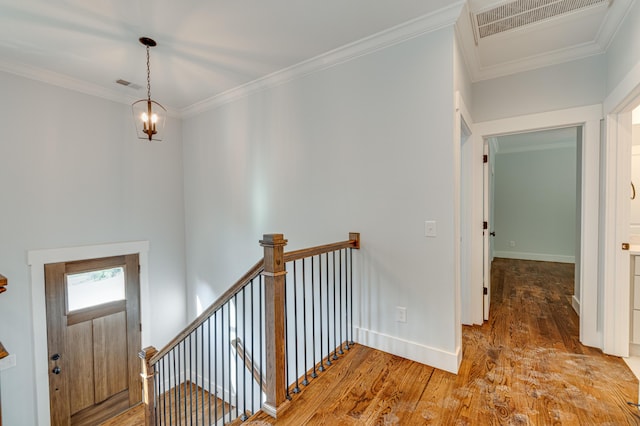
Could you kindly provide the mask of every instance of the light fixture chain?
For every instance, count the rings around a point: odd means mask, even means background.
[[[148,100],[152,99],[151,98],[150,93],[150,58],[149,47],[147,44],[146,48],[147,62],[147,88]]]

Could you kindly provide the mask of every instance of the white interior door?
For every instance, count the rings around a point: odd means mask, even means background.
[[[489,143],[485,140],[483,148],[484,161],[483,166],[483,220],[486,225],[483,231],[483,289],[483,316],[484,320],[488,320],[489,316],[491,292],[490,277],[491,258],[490,247],[490,231],[489,226],[490,222],[489,218],[490,208],[490,187],[489,178],[490,172],[489,157]]]

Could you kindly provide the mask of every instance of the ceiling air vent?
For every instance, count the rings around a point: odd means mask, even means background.
[[[123,79],[119,79],[115,81],[116,83],[135,90],[138,90],[142,88],[143,87],[138,84],[127,81]]]
[[[605,4],[609,5],[613,0],[517,0],[483,12],[476,14],[476,21],[479,37],[482,38],[517,28],[585,8]]]

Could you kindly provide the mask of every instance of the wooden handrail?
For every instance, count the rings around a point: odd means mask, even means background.
[[[302,259],[347,248],[351,248],[360,249],[360,241],[358,233],[349,233],[350,239],[346,241],[328,244],[314,247],[291,251],[284,254],[284,259],[285,263]]]
[[[175,346],[206,321],[212,314],[229,301],[249,283],[253,279],[262,273],[264,268],[264,262],[261,258],[252,268],[221,296],[192,322],[179,334],[152,357],[149,361],[150,364],[155,364],[165,355],[171,351]]]

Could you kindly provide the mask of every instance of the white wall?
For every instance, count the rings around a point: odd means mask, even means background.
[[[151,339],[154,345],[161,346],[185,324],[184,277],[184,225],[182,187],[181,124],[171,119],[167,125],[168,136],[163,143],[149,144],[135,138],[130,107],[0,72],[0,198],[0,272],[9,278],[8,291],[0,296],[0,339],[9,352],[16,355],[17,367],[1,371],[3,420],[6,425],[36,425],[31,285],[26,258],[27,250],[141,240],[149,240],[149,279],[151,292]]]
[[[497,152],[495,167],[495,256],[521,259],[571,262],[575,261],[576,224],[576,144],[574,140],[573,146],[551,149],[511,152],[505,153]],[[515,246],[509,244],[513,241]]]
[[[606,68],[605,55],[598,55],[566,63],[474,83],[472,89],[473,102],[471,108],[471,112],[475,122],[479,122],[536,113],[590,105],[601,103],[605,96]]]
[[[453,28],[445,28],[248,96],[184,120],[185,207],[187,246],[187,275],[190,315],[197,311],[197,298],[205,307],[262,255],[257,240],[265,233],[284,233],[290,242],[287,250],[346,239],[348,231],[361,231],[362,249],[358,254],[359,274],[364,287],[359,291],[358,336],[360,342],[450,370],[457,370],[454,270]],[[424,220],[437,220],[437,238],[424,237]],[[395,306],[407,307],[407,324],[395,322]]]

